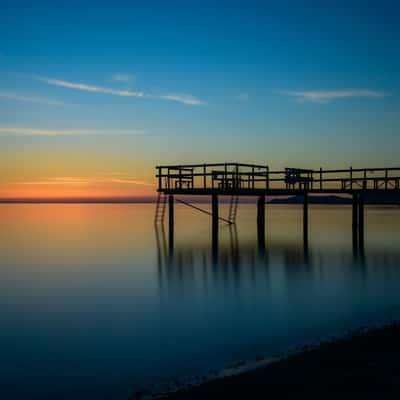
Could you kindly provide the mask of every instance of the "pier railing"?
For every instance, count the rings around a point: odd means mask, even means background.
[[[158,192],[166,192],[197,193],[206,192],[241,192],[249,194],[253,191],[257,192],[261,190],[270,191],[282,191],[303,190],[319,192],[329,191],[348,192],[362,190],[400,190],[400,167],[390,168],[361,168],[335,169],[317,169],[287,168],[280,170],[270,170],[269,166],[264,165],[237,163],[215,163],[212,164],[170,165],[164,166],[157,166]]]

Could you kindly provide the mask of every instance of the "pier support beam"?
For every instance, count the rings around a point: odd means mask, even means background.
[[[265,195],[261,195],[258,199],[257,204],[257,230],[258,246],[260,251],[264,251],[265,249]]]
[[[361,251],[364,249],[364,195],[360,193],[358,200],[358,241],[359,247]]]
[[[358,208],[359,204],[358,203],[359,197],[358,193],[354,192],[352,196],[352,234],[353,250],[357,252],[358,244],[358,217],[359,212]]]
[[[304,193],[303,212],[303,234],[304,248],[308,250],[308,192],[306,192]]]
[[[171,254],[173,252],[174,244],[174,199],[173,195],[169,195],[168,199],[169,217],[169,248]]]
[[[212,197],[212,248],[213,256],[217,256],[218,252],[218,221],[219,217],[218,210],[218,195],[213,194]]]

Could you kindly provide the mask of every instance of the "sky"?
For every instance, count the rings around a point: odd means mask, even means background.
[[[272,170],[284,167],[327,168],[399,166],[400,88],[400,4],[395,1],[284,1],[277,2],[188,0],[182,1],[0,1],[0,198],[140,197],[155,194],[155,165],[212,162],[245,162],[269,165]]]

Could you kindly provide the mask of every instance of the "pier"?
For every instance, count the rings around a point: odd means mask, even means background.
[[[218,253],[218,228],[220,222],[231,224],[235,223],[237,206],[240,196],[257,196],[257,218],[256,223],[260,249],[265,245],[265,202],[266,196],[303,196],[303,241],[307,249],[309,224],[308,211],[310,194],[319,195],[326,195],[330,194],[347,195],[352,197],[352,227],[353,247],[362,249],[364,242],[364,212],[365,196],[378,194],[382,199],[394,194],[400,194],[400,167],[384,168],[310,169],[288,167],[281,170],[271,170],[269,166],[264,165],[237,163],[215,163],[211,164],[170,165],[156,166],[156,176],[158,184],[157,191],[159,195],[156,208],[155,223],[163,223],[166,205],[168,199],[169,246],[173,251],[174,235],[174,202],[177,195],[198,196],[209,196],[211,201],[211,212],[204,210],[181,199],[176,200],[210,215],[212,226],[212,248],[214,253]],[[219,196],[231,196],[230,210],[228,218],[222,218],[219,214]]]

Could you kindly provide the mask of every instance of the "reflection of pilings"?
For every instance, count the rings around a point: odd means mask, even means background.
[[[305,250],[307,248],[308,250],[308,192],[304,192],[304,196],[303,213],[303,238],[304,246]]]
[[[239,257],[239,246],[237,230],[235,223],[229,226],[230,242],[230,244],[232,260],[236,261]]]
[[[359,242],[359,246],[360,252],[363,251],[364,247],[364,195],[360,193],[359,197],[358,202],[359,213],[358,211],[358,220],[359,224],[358,226]]]
[[[212,195],[212,250],[213,256],[217,256],[218,254],[218,196],[216,195]]]
[[[266,251],[265,250],[265,195],[261,195],[258,199],[257,204],[257,232],[258,244],[258,248],[261,253]]]
[[[169,207],[169,249],[172,254],[174,247],[174,198],[171,194],[168,199]]]
[[[352,204],[352,239],[354,255],[357,256],[358,248],[358,197],[359,197],[357,192],[353,193]]]
[[[158,272],[159,284],[163,283],[163,272],[166,262],[168,258],[168,253],[164,225],[155,225],[155,230],[157,250],[157,268]]]

